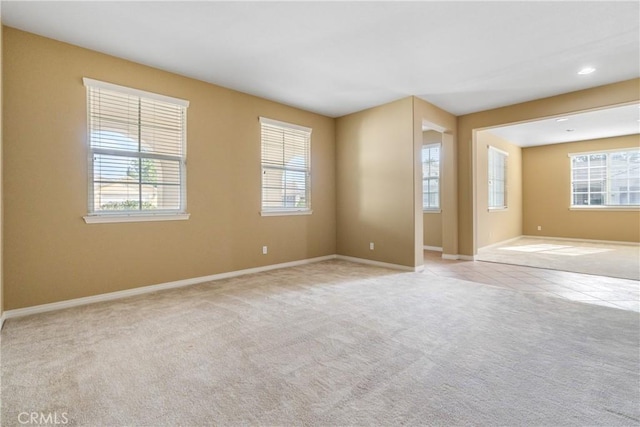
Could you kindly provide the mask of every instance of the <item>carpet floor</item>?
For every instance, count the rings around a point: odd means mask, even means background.
[[[526,266],[627,279],[640,280],[640,246],[610,243],[601,243],[572,240],[543,239],[539,238],[523,237],[503,244],[479,249],[476,259],[480,261],[484,261]]]
[[[24,425],[24,413],[54,414],[71,425],[103,426],[222,425],[547,425],[586,425],[619,426],[640,425],[640,325],[638,313],[569,301],[448,278],[437,278],[339,261],[330,261],[224,280],[7,321],[1,335],[2,426]]]

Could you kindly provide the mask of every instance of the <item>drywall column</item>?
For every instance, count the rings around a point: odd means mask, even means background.
[[[3,211],[3,193],[2,188],[3,182],[2,178],[3,174],[2,168],[2,164],[4,160],[2,150],[2,131],[3,127],[2,114],[2,88],[3,74],[2,69],[3,65],[2,58],[2,25],[1,10],[0,12],[0,328],[2,324],[2,318],[4,311],[3,286]]]
[[[338,118],[336,122],[337,242],[337,254],[410,267],[416,266],[415,251],[415,226],[416,222],[415,201],[415,155],[412,97]],[[370,250],[370,243],[374,243],[374,249]]]
[[[422,139],[422,128],[424,123],[433,129],[442,132],[441,161],[441,184],[442,236],[443,257],[449,255],[453,257],[457,256],[458,250],[458,242],[457,169],[456,155],[457,135],[457,118],[453,115],[421,99],[414,97],[414,124],[416,138]],[[420,211],[420,221],[422,221],[422,196],[421,179],[422,171],[420,166],[419,174],[420,178],[420,193],[416,199],[416,203]],[[421,245],[419,250],[421,259],[423,253]],[[421,155],[415,160],[421,164]]]
[[[464,255],[475,255],[477,251],[477,243],[474,236],[474,221],[475,215],[473,161],[474,130],[572,113],[592,109],[600,108],[638,101],[640,97],[640,78],[626,81],[523,103],[466,115],[458,117],[458,138],[457,151],[458,197],[459,215],[458,222],[459,244],[459,252]]]

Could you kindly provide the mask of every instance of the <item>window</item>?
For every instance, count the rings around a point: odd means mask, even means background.
[[[572,207],[599,206],[640,206],[640,149],[628,149],[623,151],[616,151],[570,154],[572,183]]]
[[[262,181],[262,215],[280,214],[311,213],[310,206],[310,139],[312,130],[304,127],[261,117]]]
[[[427,211],[440,209],[440,183],[439,179],[440,171],[440,144],[432,144],[422,146],[423,194],[423,210]]]
[[[89,216],[84,218],[88,222],[100,222],[96,217],[108,218],[137,216],[139,221],[144,216],[173,216],[185,213],[186,197],[186,117],[187,101],[141,91],[85,78],[84,83],[87,88],[89,161]]]
[[[507,209],[507,165],[508,153],[491,146],[488,146],[488,209]]]

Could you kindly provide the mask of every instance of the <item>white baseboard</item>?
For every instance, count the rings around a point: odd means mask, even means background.
[[[5,318],[5,314],[4,311],[0,317],[0,331],[1,331],[4,325]]]
[[[91,296],[51,303],[5,311],[0,318],[0,329],[5,319],[14,318],[43,313],[90,304],[114,300],[170,289],[188,286],[200,283],[235,277],[278,269],[297,266],[329,260],[336,259],[406,271],[422,271],[424,266],[411,267],[376,261],[339,255],[330,255],[319,257],[264,266],[240,270],[205,276],[146,286]]]
[[[498,246],[506,244],[524,237],[528,237],[530,236],[526,236],[520,235],[515,237],[511,238],[498,242],[487,245],[480,248],[478,248],[478,250],[483,249],[487,249]]]
[[[443,252],[443,248],[442,247],[430,246],[425,245],[424,247],[423,245],[423,249],[426,250],[432,251]]]
[[[569,238],[559,237],[531,235],[524,235],[520,237],[526,238],[541,239],[553,240],[568,241],[575,241],[588,243],[613,244],[628,246],[640,246],[639,242],[612,241],[608,240],[585,239],[579,238]]]
[[[452,254],[446,254],[442,253],[442,259],[449,260],[456,260],[475,261],[476,259],[476,255],[472,255]]]
[[[2,322],[7,319],[42,313],[74,307],[95,303],[109,301],[169,289],[177,288],[196,284],[211,281],[229,278],[272,270],[296,266],[335,259],[337,255],[330,255],[319,257],[264,266],[205,276],[146,286],[125,290],[51,303],[5,311],[2,316]]]
[[[390,263],[383,262],[372,260],[354,257],[342,255],[336,255],[336,259],[338,259],[352,262],[357,263],[370,265],[398,270],[416,272],[424,270],[424,266],[419,266],[413,267]]]

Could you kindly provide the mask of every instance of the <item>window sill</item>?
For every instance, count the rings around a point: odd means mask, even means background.
[[[311,215],[313,211],[311,210],[307,210],[289,211],[285,210],[283,211],[261,211],[260,214],[262,216],[281,216],[302,215]]]
[[[495,208],[488,208],[488,212],[501,212],[508,211],[508,207],[499,207]]]
[[[88,215],[83,217],[86,224],[108,223],[139,222],[162,221],[188,220],[191,214],[110,214],[108,215]]]
[[[426,214],[440,214],[442,212],[441,209],[423,209],[423,213]]]
[[[575,211],[618,211],[622,212],[629,211],[636,212],[640,211],[640,206],[571,206],[568,210]]]

